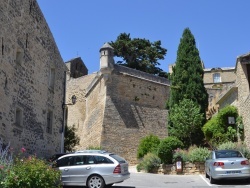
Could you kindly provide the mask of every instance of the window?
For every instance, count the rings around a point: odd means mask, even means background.
[[[49,110],[47,114],[47,123],[46,132],[52,134],[52,124],[53,116],[53,112]]]
[[[250,64],[247,64],[246,66],[247,72],[247,76],[249,88],[250,90]]]
[[[218,83],[222,81],[221,80],[220,73],[214,73],[213,76],[213,81],[214,83]]]
[[[15,123],[16,125],[21,127],[23,124],[23,112],[20,108],[16,108],[16,114]]]
[[[23,54],[19,49],[16,53],[16,63],[19,65],[21,65],[23,58]]]
[[[101,156],[95,156],[95,159],[98,164],[113,164],[113,162],[109,159],[105,157]]]
[[[53,68],[50,69],[49,82],[49,88],[52,90],[54,90],[55,74],[55,69]]]

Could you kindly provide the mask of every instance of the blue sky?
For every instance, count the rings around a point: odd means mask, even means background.
[[[80,56],[91,73],[99,70],[99,50],[105,42],[115,41],[118,35],[123,32],[130,33],[131,38],[144,38],[152,41],[161,40],[162,46],[168,50],[164,60],[160,61],[162,69],[168,72],[168,65],[175,62],[179,43],[184,29],[189,27],[196,40],[196,45],[199,50],[201,59],[204,61],[205,68],[224,67],[230,67],[235,66],[237,56],[250,52],[250,40],[249,33],[250,26],[249,15],[250,0],[145,0],[47,0],[37,0],[42,11],[49,25],[64,61]]]

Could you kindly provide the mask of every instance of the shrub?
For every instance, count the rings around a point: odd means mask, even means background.
[[[250,151],[246,145],[245,143],[241,142],[230,142],[230,141],[219,145],[218,148],[219,150],[228,149],[234,149],[240,151],[246,158],[250,158]]]
[[[174,151],[173,158],[173,164],[179,156],[180,157],[181,157],[184,163],[185,162],[189,161],[188,155],[188,151],[187,150],[183,150],[179,148],[178,148]]]
[[[162,140],[161,141],[159,145],[157,153],[159,158],[160,158],[163,163],[167,164],[171,164],[172,162],[173,155],[173,151],[178,148],[182,148],[183,146],[183,144],[178,138],[171,136],[168,137]]]
[[[90,146],[86,149],[89,150],[102,150],[101,146]]]
[[[142,158],[148,153],[156,153],[158,146],[160,142],[160,140],[158,136],[151,134],[141,139],[138,147],[137,154],[137,158]]]
[[[206,148],[200,147],[196,147],[198,148],[195,148],[189,151],[188,157],[190,162],[204,162],[209,155],[210,155],[211,151],[210,151]]]
[[[0,142],[0,184],[1,186],[1,182],[6,179],[7,173],[10,169],[12,165],[13,161],[12,155],[10,147],[10,144],[9,144],[5,147],[1,141]]]
[[[152,153],[147,153],[143,158],[141,162],[140,162],[138,166],[137,164],[137,169],[138,171],[143,170],[145,170],[147,172],[155,172],[155,170],[159,168],[161,163],[161,160],[160,159],[156,154]]]
[[[245,143],[238,142],[236,147],[244,156],[245,157],[249,159],[250,159],[250,151]]]
[[[230,141],[234,142],[237,141],[237,134],[238,134],[238,135],[242,137],[243,133],[243,125],[238,116],[237,108],[233,106],[228,105],[219,111],[217,115],[212,117],[212,119],[207,122],[203,127],[202,130],[208,143],[213,146],[217,146],[225,142]],[[233,125],[228,123],[228,117],[233,117],[237,119],[237,124],[239,125]],[[237,128],[239,132],[237,132]]]
[[[67,126],[66,124],[65,129],[65,136],[64,145],[64,149],[66,152],[70,152],[74,151],[74,147],[79,144],[80,140],[81,139],[77,136],[76,131],[77,130],[75,126],[76,125],[71,126]]]
[[[13,166],[10,170],[4,181],[2,183],[3,187],[10,188],[19,187],[32,188],[37,187],[41,188],[56,187],[60,187],[59,182],[61,174],[60,171],[56,170],[52,168],[44,161],[40,159],[36,158],[36,156],[31,156],[27,158],[17,159],[16,159]]]
[[[224,143],[223,143],[219,145],[218,145],[217,149],[220,150],[232,149],[236,149],[236,145],[237,147],[236,143],[229,141]]]

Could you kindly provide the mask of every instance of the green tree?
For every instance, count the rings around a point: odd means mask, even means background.
[[[208,104],[208,95],[203,82],[203,77],[204,73],[202,63],[200,58],[198,49],[196,48],[196,44],[195,39],[189,28],[186,28],[183,33],[178,49],[176,62],[174,68],[173,66],[173,71],[170,77],[171,85],[170,98],[167,105],[170,114],[172,113],[172,109],[176,104],[178,105],[182,99],[189,99],[197,103],[200,107],[200,111],[203,116],[201,123],[204,124],[206,120],[206,111]],[[200,145],[203,139],[204,135],[199,133],[202,131],[200,129],[196,137],[196,144]],[[170,126],[174,126],[170,119],[169,124]]]
[[[184,99],[179,102],[179,104],[175,104],[171,109],[171,112],[169,116],[169,120],[172,122],[172,126],[169,127],[169,135],[175,136],[176,137],[182,141],[185,145],[185,146],[189,146],[195,144],[197,134],[202,134],[201,128],[202,128],[203,115],[200,111],[200,106],[196,103],[189,99]]]
[[[65,135],[64,146],[64,150],[67,152],[72,152],[75,145],[76,146],[78,143],[79,145],[80,138],[76,135],[75,131],[76,133],[76,130],[75,125],[68,127],[66,124],[65,129]]]
[[[125,66],[145,72],[167,78],[167,73],[162,70],[162,69],[158,67],[156,67],[160,65],[159,60],[164,60],[164,56],[165,56],[167,51],[165,48],[161,47],[161,41],[159,40],[154,42],[150,42],[150,41],[146,39],[136,38],[132,39],[130,38],[130,34],[122,33],[117,37],[116,41],[111,41],[110,44],[114,49],[114,55],[120,58],[124,61],[118,61],[117,63]]]

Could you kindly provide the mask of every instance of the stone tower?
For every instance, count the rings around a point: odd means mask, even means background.
[[[114,60],[113,58],[114,54],[113,51],[114,51],[113,47],[112,47],[107,43],[105,43],[100,49],[100,70],[104,69],[108,67],[112,68],[114,64]]]

